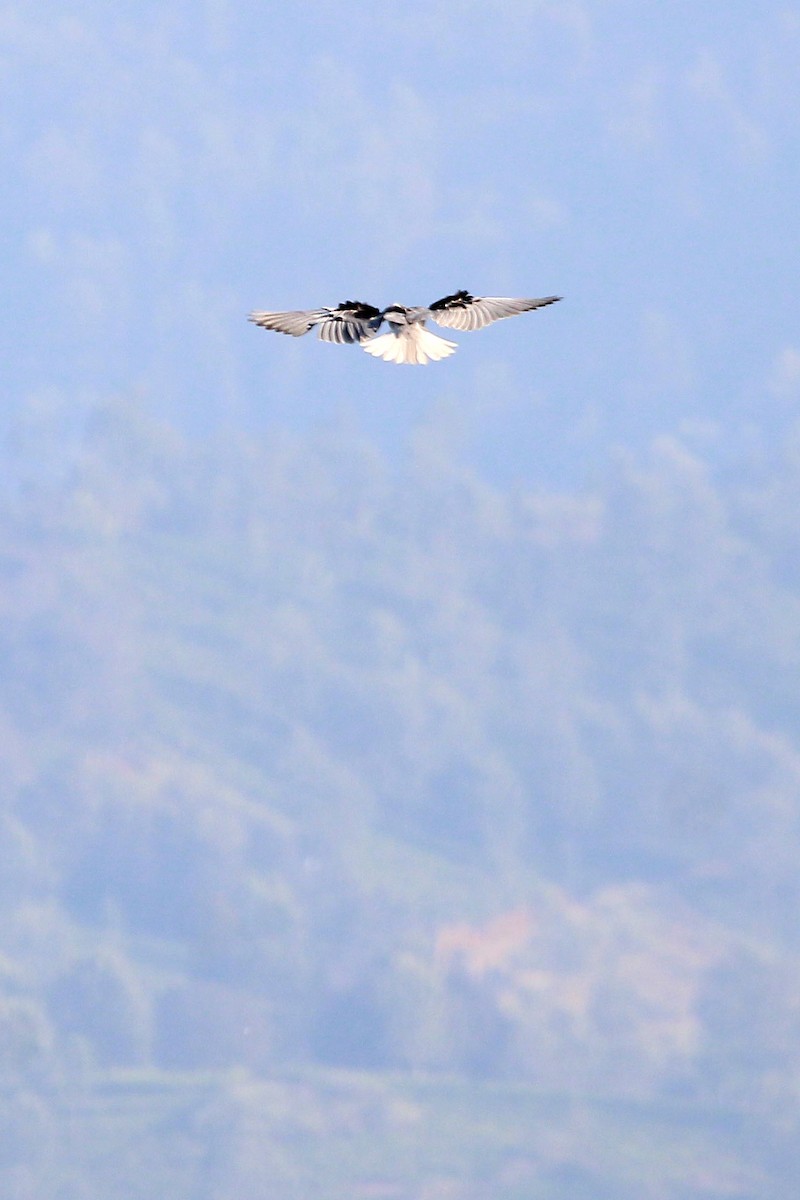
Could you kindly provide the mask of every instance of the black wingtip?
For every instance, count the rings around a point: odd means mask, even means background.
[[[434,302],[429,306],[432,311],[438,311],[450,308],[461,308],[466,307],[475,299],[466,289],[462,289],[452,294],[444,297]]]
[[[370,319],[380,315],[380,310],[369,304],[355,300],[346,300],[338,304],[336,311],[352,313],[357,319]]]

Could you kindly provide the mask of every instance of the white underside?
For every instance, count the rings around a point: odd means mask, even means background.
[[[452,355],[457,348],[457,344],[435,335],[420,324],[414,324],[395,332],[390,332],[370,339],[361,343],[363,349],[371,355],[384,361],[405,364],[425,365],[430,361],[438,361]]]

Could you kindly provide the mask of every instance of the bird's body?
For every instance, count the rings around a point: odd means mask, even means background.
[[[261,327],[293,336],[302,336],[317,327],[320,339],[331,342],[361,345],[366,352],[385,361],[421,365],[447,357],[455,352],[457,345],[433,333],[425,327],[428,319],[442,326],[466,331],[479,329],[497,320],[516,315],[556,302],[561,297],[551,296],[535,299],[518,299],[506,297],[475,298],[462,289],[426,307],[409,307],[394,303],[383,310],[359,301],[345,301],[334,307],[283,312],[252,312],[249,319]],[[389,332],[377,335],[384,321],[389,326]]]
[[[457,347],[455,343],[438,336],[425,328],[425,321],[430,315],[430,309],[393,304],[383,310],[382,317],[389,327],[389,332],[378,336],[372,336],[362,343],[363,349],[372,356],[391,362],[424,365],[429,361],[438,361],[454,353]]]

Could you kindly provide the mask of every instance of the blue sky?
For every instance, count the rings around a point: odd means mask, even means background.
[[[111,395],[131,395],[186,429],[301,427],[352,419],[383,447],[401,446],[432,410],[443,413],[476,461],[492,474],[530,481],[580,476],[603,462],[611,447],[675,432],[707,453],[734,456],[782,437],[800,393],[800,317],[796,288],[800,5],[789,3],[688,4],[442,0],[393,6],[230,2],[0,5],[0,73],[4,95],[0,136],[5,166],[3,275],[11,284],[3,334],[8,428],[33,411],[75,429],[88,406]],[[353,351],[261,333],[244,320],[250,308],[312,307],[354,296],[375,303],[426,303],[459,286],[480,294],[564,294],[564,304],[467,336],[454,359],[420,370],[395,368]]]

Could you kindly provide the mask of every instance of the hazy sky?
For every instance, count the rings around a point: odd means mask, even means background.
[[[69,4],[0,3],[0,74],[4,94],[0,138],[4,155],[2,270],[8,297],[2,335],[10,422],[27,409],[66,418],[108,394],[131,394],[185,427],[307,425],[351,415],[384,445],[399,444],[437,404],[489,470],[531,480],[590,470],[615,442],[637,443],[665,430],[728,449],[779,435],[800,393],[797,208],[800,191],[800,5],[788,2],[668,3],[584,0],[429,0],[425,3],[324,5],[245,0],[80,1]],[[459,286],[481,294],[564,294],[565,303],[460,340],[455,359],[423,369],[393,367],[352,350],[274,336],[246,324],[249,309],[315,306],[353,297],[376,303],[426,303]]]

